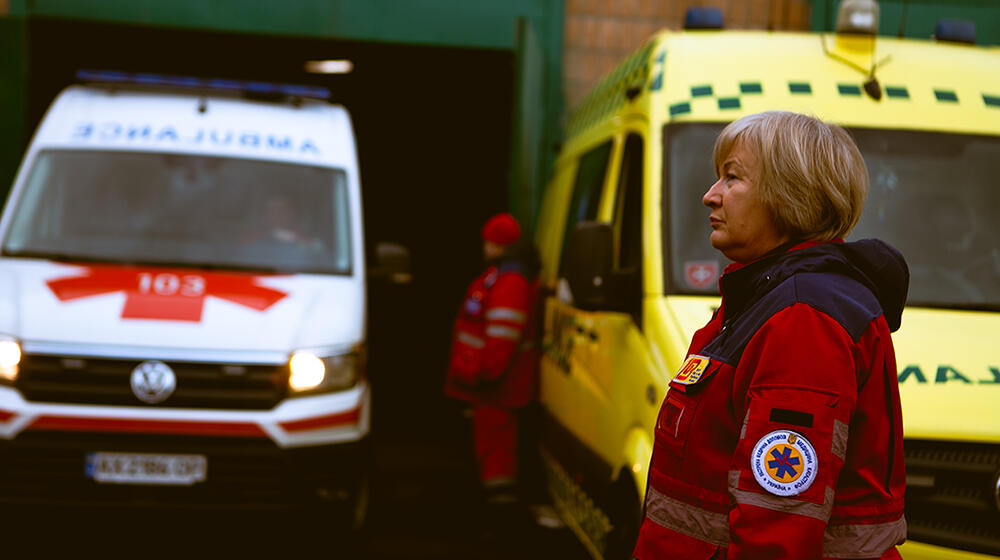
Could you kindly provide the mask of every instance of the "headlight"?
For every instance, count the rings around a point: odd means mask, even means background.
[[[319,356],[315,353],[307,351],[296,351],[289,360],[289,387],[293,393],[342,390],[354,386],[363,374],[363,349],[357,348],[347,353],[325,356]]]
[[[18,374],[21,357],[21,351],[19,343],[15,340],[10,338],[5,337],[0,339],[0,381],[14,382]]]

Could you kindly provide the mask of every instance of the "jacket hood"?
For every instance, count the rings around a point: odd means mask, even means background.
[[[847,276],[858,281],[868,288],[878,300],[891,331],[896,331],[901,323],[901,317],[907,296],[909,281],[909,269],[901,253],[885,242],[875,239],[867,239],[849,243],[841,242],[819,243],[812,242],[800,243],[743,266],[726,273],[719,282],[726,299],[727,306],[731,309],[740,309],[795,274],[809,272],[825,272]]]

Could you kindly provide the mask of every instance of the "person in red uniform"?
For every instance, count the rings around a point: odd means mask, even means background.
[[[537,257],[529,240],[521,239],[521,227],[512,215],[504,213],[491,217],[482,228],[483,249],[488,267],[469,287],[454,325],[450,362],[445,384],[445,394],[472,404],[473,436],[480,478],[487,493],[488,503],[512,503],[517,500],[518,450],[518,411],[534,400],[536,392],[536,368],[538,357],[535,342],[536,329],[534,312],[537,296]]]
[[[643,521],[633,554],[637,559],[741,559],[900,558],[895,547],[905,540],[902,418],[891,332],[899,328],[909,280],[907,264],[896,250],[879,240],[842,241],[859,219],[867,193],[868,175],[860,152],[845,130],[802,114],[776,111],[746,116],[728,125],[717,138],[713,157],[718,178],[702,199],[710,210],[711,244],[732,261],[719,281],[722,303],[709,323],[694,334],[686,361],[672,379],[657,419]]]

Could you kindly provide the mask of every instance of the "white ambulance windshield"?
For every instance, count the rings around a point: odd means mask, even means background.
[[[901,250],[911,270],[908,304],[935,307],[982,309],[1000,309],[1000,189],[989,172],[1000,159],[1000,138],[916,131],[849,129],[863,153],[871,179],[869,193],[862,219],[847,239],[879,238]],[[708,209],[702,205],[702,196],[715,179],[711,153],[722,124],[691,123],[665,126],[665,208],[670,218],[663,221],[669,293],[716,293],[717,276],[728,261],[709,244]]]
[[[52,259],[271,271],[351,274],[351,238],[349,203],[344,172],[334,169],[255,160],[144,152],[51,150],[40,153],[34,162],[2,249],[5,255]]]

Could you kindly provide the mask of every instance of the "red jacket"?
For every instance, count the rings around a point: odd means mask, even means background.
[[[634,553],[639,560],[712,558],[751,559],[898,558],[894,547],[905,539],[902,420],[891,331],[897,329],[909,279],[905,264],[897,251],[875,240],[855,243],[804,244],[741,267],[731,266],[719,282],[724,302],[712,320],[695,334],[685,364],[672,380],[657,420],[643,523]]]
[[[537,282],[528,279],[515,262],[509,261],[498,266],[490,267],[470,285],[454,326],[449,368],[445,384],[445,394],[471,403],[510,407],[522,407],[535,398],[536,391],[536,370],[538,357],[535,341],[537,329],[534,313],[537,296]]]

